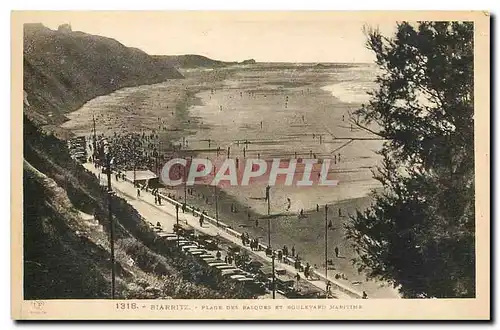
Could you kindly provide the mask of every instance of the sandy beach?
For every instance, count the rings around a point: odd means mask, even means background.
[[[194,69],[182,72],[185,78],[153,85],[128,88],[91,100],[80,109],[68,115],[69,121],[61,126],[81,135],[89,135],[92,129],[92,114],[96,117],[96,133],[157,131],[160,137],[160,148],[166,155],[170,144],[182,145],[183,154],[214,159],[227,157],[226,150],[230,147],[231,157],[271,159],[309,158],[312,154],[316,159],[341,159],[331,166],[330,172],[339,182],[338,186],[309,188],[277,186],[271,189],[272,245],[278,247],[294,245],[300,256],[321,270],[324,266],[324,238],[325,222],[324,205],[329,204],[328,218],[332,220],[334,229],[329,231],[329,259],[334,259],[335,272],[345,273],[349,278],[345,283],[366,291],[370,297],[379,298],[397,297],[396,291],[373,281],[368,282],[351,264],[353,253],[349,242],[344,239],[343,225],[350,215],[367,207],[370,202],[369,191],[381,187],[372,177],[371,171],[381,159],[375,152],[382,145],[380,140],[350,141],[351,138],[373,138],[370,134],[350,126],[348,113],[367,100],[362,90],[367,89],[373,76],[373,68],[360,66],[335,66],[319,68],[313,65],[294,65],[261,64],[254,66],[240,66],[218,69]],[[267,204],[264,200],[265,183],[244,186],[228,187],[219,192],[218,210],[221,221],[267,242]],[[188,195],[188,203],[197,205],[211,214],[215,214],[214,191],[212,187],[195,187],[194,195]],[[183,199],[183,187],[166,191]],[[218,147],[225,151],[218,156],[213,150]],[[341,256],[337,259],[333,251],[337,246]],[[302,208],[306,217],[297,217]],[[231,206],[236,207],[237,212],[231,212]],[[320,212],[316,211],[316,204],[320,205]],[[289,208],[287,198],[291,201]]]

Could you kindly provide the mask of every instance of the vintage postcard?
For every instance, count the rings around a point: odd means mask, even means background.
[[[459,319],[486,320],[490,318],[490,115],[490,17],[488,12],[230,12],[20,11],[12,13],[12,318],[17,319],[150,319],[181,320],[201,319],[278,320]]]

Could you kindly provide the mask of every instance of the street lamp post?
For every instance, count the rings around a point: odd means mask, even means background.
[[[329,205],[325,204],[325,280],[328,286],[328,276],[327,278],[328,272],[328,206]],[[326,293],[326,298],[328,298],[328,289]]]
[[[187,181],[186,172],[187,160],[185,159],[186,160],[186,164],[183,168],[183,172],[184,188],[184,207],[186,210],[187,206]]]
[[[108,205],[108,218],[110,226],[110,241],[111,263],[111,295],[112,299],[115,299],[115,263],[114,240],[114,226],[112,214],[112,198],[111,175],[111,154],[109,144],[104,144],[104,151],[106,160],[107,178],[107,183]]]
[[[215,208],[216,220],[216,224],[218,228],[219,226],[219,222],[218,205],[218,198],[217,189],[217,185],[214,185],[215,202]]]
[[[179,204],[176,204],[175,209],[176,207],[176,218],[177,230],[178,232],[179,230]],[[179,247],[179,235],[177,231],[177,246]]]
[[[266,197],[268,205],[268,245],[271,251],[272,267],[272,289],[273,299],[275,299],[275,259],[274,252],[271,246],[271,226],[270,207],[270,185],[266,186]]]

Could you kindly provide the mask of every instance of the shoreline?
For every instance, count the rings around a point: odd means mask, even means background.
[[[196,111],[210,108],[202,97],[217,84],[216,98],[226,95],[238,98],[237,93],[243,86],[227,87],[225,81],[236,72],[223,72],[224,77],[218,80],[202,81],[204,73],[194,77],[188,75],[179,86],[164,86],[160,84],[160,90],[172,88],[179,93],[179,97],[173,98],[175,105],[169,104],[167,112],[163,107],[159,107],[160,113],[154,113],[172,129],[160,132],[163,147],[167,143],[178,144],[183,138],[191,140],[189,149],[180,149],[178,153],[201,157],[208,155],[205,141],[197,148],[192,144],[198,142],[193,138],[197,135],[213,134],[214,130],[213,123],[204,121],[202,116],[197,116]],[[296,248],[302,259],[317,265],[317,269],[324,273],[324,223],[323,202],[319,213],[313,207],[304,207],[305,218],[299,219],[296,213],[281,214],[275,204],[272,208],[272,213],[280,213],[271,223],[272,245],[280,248],[285,244],[291,249],[291,242],[296,242]],[[247,232],[253,237],[258,237],[260,242],[267,244],[267,222],[264,218],[265,201],[258,201],[265,193],[260,188],[255,192],[236,192],[224,189],[218,189],[218,210],[221,221],[241,232]],[[358,209],[363,209],[370,203],[370,197],[346,198],[341,199],[330,196],[328,203],[330,207],[329,217],[334,223],[335,230],[329,232],[329,259],[334,259],[333,250],[336,245],[344,255],[351,255],[350,244],[344,238],[342,228],[348,214],[352,214]],[[187,203],[206,211],[211,216],[215,217],[215,202],[213,188],[205,186],[195,186],[195,196],[188,195]],[[294,95],[301,95],[305,93],[313,93],[320,94],[322,99],[335,105],[340,109],[345,109],[350,106],[334,99],[330,92],[321,89],[324,83],[316,81],[308,84],[290,88]],[[370,297],[377,297],[377,282],[366,282],[362,275],[346,270],[353,269],[348,258],[334,260],[337,271],[348,273],[349,281],[362,281]],[[163,189],[166,195],[174,193],[178,201],[184,201],[183,186],[171,190]],[[265,85],[263,93],[281,93],[283,89],[275,88]],[[143,95],[139,86],[137,94],[144,96],[155,92],[146,90]],[[218,77],[217,69],[208,73],[213,77]],[[235,144],[231,155],[240,153]],[[241,193],[252,196],[242,200]],[[231,211],[231,203],[237,209],[237,213]],[[337,210],[340,205],[342,216],[338,216]],[[273,193],[274,199],[285,200]],[[212,96],[208,93],[209,99],[213,101]],[[246,205],[243,200],[252,203]]]

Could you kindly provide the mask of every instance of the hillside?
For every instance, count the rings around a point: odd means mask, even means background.
[[[114,39],[68,30],[52,30],[40,24],[24,24],[24,89],[27,94],[27,100],[33,106],[26,113],[32,120],[43,125],[60,124],[66,120],[64,114],[76,110],[89,100],[98,96],[108,94],[120,88],[146,84],[151,84],[171,79],[182,78],[181,74],[174,68],[165,62],[158,61],[139,49],[126,47]]]
[[[101,187],[96,177],[71,158],[65,142],[59,139],[52,128],[65,119],[64,114],[81,106],[85,101],[128,85],[151,83],[182,76],[166,64],[161,65],[140,50],[126,47],[111,39],[68,31],[52,31],[40,25],[26,25],[24,39],[25,44],[23,150],[23,245],[24,299],[110,298],[110,269],[109,223],[107,215],[107,194]],[[155,233],[133,207],[120,197],[112,196],[112,203],[115,227],[116,283],[117,298],[207,298],[251,298],[255,295],[241,286],[223,279],[205,264],[175,248],[159,244]]]
[[[159,63],[163,63],[171,66],[177,68],[195,68],[199,67],[206,68],[215,68],[238,64],[256,64],[255,60],[251,59],[246,60],[241,62],[227,62],[211,59],[207,57],[200,55],[189,54],[185,55],[152,55]]]

